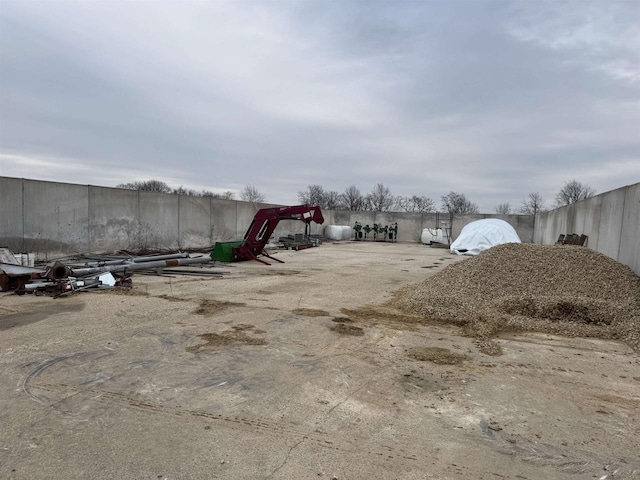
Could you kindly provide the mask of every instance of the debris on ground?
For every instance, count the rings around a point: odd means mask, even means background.
[[[417,285],[403,289],[392,304],[405,310],[422,316],[425,320],[455,324],[463,328],[464,333],[479,340],[479,346],[485,353],[498,354],[501,349],[490,339],[500,331],[540,331],[558,335],[595,337],[623,340],[636,350],[640,350],[640,278],[628,267],[594,250],[572,246],[525,244],[510,243],[493,247],[477,256],[451,265]]]
[[[158,275],[176,274],[220,276],[227,272],[198,269],[180,269],[179,267],[195,264],[201,266],[212,261],[208,256],[192,257],[187,253],[179,252],[160,255],[137,256],[121,255],[85,255],[57,260],[35,268],[20,265],[16,257],[7,249],[2,249],[0,268],[0,290],[5,291],[13,290],[16,294],[33,293],[46,293],[57,297],[66,296],[76,292],[88,290],[130,286],[132,272],[151,273]]]

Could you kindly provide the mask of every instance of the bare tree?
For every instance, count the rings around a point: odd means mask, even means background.
[[[161,193],[172,193],[171,187],[163,181],[159,180],[151,179],[152,180],[138,181],[116,185],[116,188],[120,188],[132,190],[137,190],[154,192]]]
[[[435,211],[435,204],[430,197],[414,195],[410,197],[398,196],[395,200],[395,207],[402,211],[409,212],[416,212],[423,213]]]
[[[577,202],[593,196],[597,191],[587,184],[583,184],[574,179],[565,183],[561,190],[556,195],[556,207],[560,207],[573,204]]]
[[[298,198],[301,204],[307,204],[315,206],[320,206],[321,208],[325,208],[325,198],[326,194],[323,187],[320,185],[314,184],[308,186],[306,191],[298,191]]]
[[[326,191],[324,197],[324,201],[322,207],[328,209],[336,209],[340,208],[341,204],[341,197],[339,193],[335,191]]]
[[[507,214],[511,213],[511,207],[509,202],[499,203],[495,208],[496,215],[497,214]]]
[[[354,185],[350,185],[341,196],[341,205],[344,209],[352,211],[359,211],[364,209],[365,205],[364,198],[357,187]]]
[[[522,205],[519,210],[520,214],[534,215],[545,211],[544,201],[541,195],[537,192],[533,192],[529,194],[527,199],[523,200]]]
[[[464,194],[451,191],[448,195],[442,197],[442,205],[450,214],[477,214],[479,209],[477,205],[469,201]]]
[[[380,212],[386,211],[390,211],[395,202],[394,196],[391,193],[389,188],[384,186],[382,183],[378,183],[366,197],[366,202],[369,210]]]
[[[205,197],[209,197],[228,200],[234,200],[235,198],[235,193],[231,191],[226,191],[222,193],[215,193],[207,190],[203,190],[199,195]]]
[[[266,197],[261,193],[257,189],[257,188],[251,185],[246,185],[240,194],[240,197],[242,201],[257,203],[266,203]]]
[[[220,194],[217,194],[219,198],[227,200],[234,200],[235,198],[235,193],[232,191],[226,191]]]
[[[200,194],[194,190],[192,189],[187,189],[182,186],[173,189],[171,193],[178,195],[191,196],[200,196]]]

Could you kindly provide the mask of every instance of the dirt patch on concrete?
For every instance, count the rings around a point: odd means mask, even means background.
[[[330,330],[343,335],[360,336],[364,335],[364,330],[361,328],[356,326],[343,323],[339,323],[330,328]]]
[[[161,295],[156,296],[156,298],[160,298],[168,301],[175,302],[188,302],[189,300],[188,298],[178,297],[165,294],[161,294]]]
[[[255,329],[253,325],[243,324],[232,326],[232,329],[221,333],[209,333],[198,335],[202,339],[207,342],[186,348],[186,351],[192,353],[198,353],[210,351],[217,349],[221,347],[233,344],[260,345],[265,345],[269,342],[264,338],[247,335],[246,331],[251,331],[255,334],[260,334],[265,332],[262,330]]]
[[[292,313],[303,316],[313,317],[330,316],[330,313],[324,310],[318,309],[303,308],[300,308],[293,310]]]
[[[353,323],[353,320],[347,317],[336,317],[332,319],[333,322],[338,323]]]
[[[393,303],[387,302],[387,303],[375,306],[366,306],[355,309],[342,308],[341,312],[348,316],[352,321],[359,322],[365,322],[373,324],[382,324],[393,327],[397,327],[404,330],[416,330],[418,324],[424,324],[429,323],[424,317],[408,311],[400,309]]]
[[[149,294],[145,291],[129,287],[113,287],[115,288],[100,289],[91,292],[97,294],[108,294],[112,295],[133,296],[149,296]]]
[[[224,301],[204,299],[201,300],[199,305],[193,312],[194,314],[208,316],[218,313],[228,308],[235,306],[244,306],[244,303],[240,303]]]
[[[429,361],[433,363],[445,365],[458,365],[468,358],[467,356],[453,352],[449,349],[438,347],[420,347],[418,348],[413,348],[409,350],[407,355],[410,357],[420,361]]]

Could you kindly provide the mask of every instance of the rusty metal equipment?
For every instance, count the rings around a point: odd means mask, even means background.
[[[285,263],[267,254],[265,248],[273,232],[281,220],[299,220],[305,222],[305,237],[308,239],[311,221],[321,224],[325,221],[319,206],[303,205],[279,207],[271,207],[258,210],[246,233],[242,242],[225,242],[219,247],[217,242],[211,255],[211,259],[222,261],[255,260],[266,265],[271,265],[267,262],[257,257],[264,256],[281,263]],[[231,255],[227,254],[230,249]]]

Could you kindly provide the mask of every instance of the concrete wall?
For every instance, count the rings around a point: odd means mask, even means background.
[[[506,221],[513,226],[523,242],[533,243],[534,217],[529,215],[498,215],[486,214],[464,215],[454,215],[452,221],[448,213],[419,213],[397,212],[363,212],[335,211],[334,216],[336,225],[348,225],[353,226],[357,220],[363,225],[371,225],[375,224],[388,225],[398,222],[398,241],[405,242],[420,242],[423,228],[439,228],[443,221],[448,222],[452,229],[452,239],[456,239],[464,226],[473,221],[488,218],[498,218]]]
[[[0,177],[0,246],[7,246],[17,252],[29,250],[38,253],[41,258],[76,252],[130,250],[161,247],[177,249],[212,246],[215,242],[242,239],[257,210],[272,205],[217,199],[206,197],[194,197],[82,185],[78,185]],[[330,211],[323,211],[325,225],[311,224],[311,234],[322,234],[326,225],[353,225],[357,220],[364,224],[399,225],[398,241],[419,242],[422,230],[439,226],[441,221],[450,221],[449,214],[418,213]],[[531,216],[507,215],[499,216],[513,225],[523,241],[530,242],[533,238],[533,220]],[[297,221],[281,221],[274,233],[275,238],[289,234],[304,232],[305,223]],[[472,215],[453,217],[453,233],[455,238],[463,226],[472,221],[497,215]]]
[[[640,275],[640,182],[632,185],[598,195],[572,205],[539,214],[535,221],[534,242],[545,244],[552,244],[556,242],[560,234],[584,234],[588,236],[587,246],[631,267],[635,273]]]
[[[256,212],[274,204],[260,204],[203,197],[182,196],[95,186],[68,184],[4,177],[0,177],[0,246],[6,246],[16,252],[30,251],[38,253],[41,259],[77,252],[131,250],[160,247],[178,249],[212,246],[215,242],[242,239]],[[305,223],[297,221],[281,221],[274,233],[275,238],[295,233],[304,233]],[[323,234],[323,225],[311,224],[311,234]],[[324,212],[325,224],[333,221],[333,212]]]

